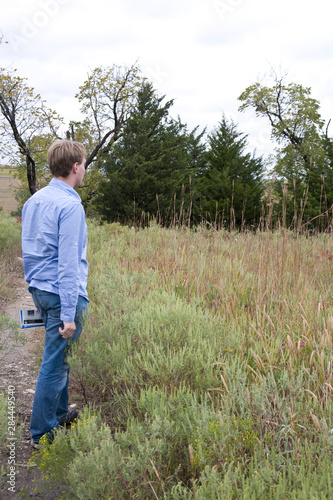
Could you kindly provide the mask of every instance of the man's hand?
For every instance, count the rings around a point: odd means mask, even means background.
[[[72,322],[63,322],[63,324],[64,328],[59,327],[59,331],[62,337],[65,338],[71,338],[76,329],[76,326],[74,321]]]

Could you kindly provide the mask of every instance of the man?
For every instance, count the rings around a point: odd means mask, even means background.
[[[69,366],[66,360],[71,344],[80,336],[88,306],[87,286],[88,264],[86,260],[87,230],[84,211],[80,197],[74,188],[81,186],[85,172],[86,152],[82,144],[68,140],[58,140],[51,145],[46,158],[53,177],[49,185],[36,192],[24,205],[22,215],[22,246],[25,278],[27,282],[35,304],[45,324],[45,342],[42,361],[37,381],[31,419],[32,446],[37,447],[40,439],[45,433],[51,441],[53,437],[53,430],[60,426],[67,425],[77,417],[77,411],[68,411],[68,386]]]

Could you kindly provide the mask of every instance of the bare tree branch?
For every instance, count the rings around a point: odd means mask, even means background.
[[[86,114],[89,120],[94,124],[95,132],[93,140],[93,146],[87,158],[86,164],[86,168],[96,159],[101,151],[106,152],[111,148],[113,144],[120,136],[121,129],[126,121],[134,100],[142,78],[138,67],[134,65],[128,68],[124,68],[114,65],[115,66],[105,68],[99,67],[92,71],[88,78],[80,88],[77,97],[82,104],[82,112]]]
[[[10,71],[0,68],[0,124],[2,128],[2,135],[8,139],[0,145],[0,149],[5,155],[15,158],[15,162],[19,163],[17,156],[17,152],[24,157],[27,175],[29,189],[31,194],[36,193],[36,152],[33,147],[34,139],[38,136],[49,136],[50,140],[58,137],[57,130],[61,120],[55,113],[45,107],[45,104],[39,95],[34,93],[33,89],[25,85],[25,80],[15,75],[15,71]]]

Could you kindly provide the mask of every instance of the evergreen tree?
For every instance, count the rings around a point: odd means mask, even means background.
[[[100,195],[97,201],[99,210],[105,219],[112,221],[143,223],[149,215],[157,218],[158,222],[168,224],[177,219],[184,210],[189,208],[189,180],[191,175],[195,175],[195,161],[191,164],[190,157],[193,152],[194,134],[188,134],[185,126],[178,120],[172,119],[169,115],[169,110],[173,104],[172,100],[162,104],[164,97],[158,97],[155,91],[150,83],[144,82],[138,92],[137,100],[130,117],[124,127],[121,136],[105,159],[103,165],[104,177],[100,187]]]
[[[261,200],[263,193],[263,171],[264,167],[262,159],[245,152],[248,137],[238,131],[237,127],[232,121],[228,122],[224,115],[218,126],[208,137],[208,150],[206,154],[206,164],[204,169],[198,174],[197,187],[201,194],[201,211],[204,218],[221,223],[227,227],[241,227],[258,222],[261,210]]]

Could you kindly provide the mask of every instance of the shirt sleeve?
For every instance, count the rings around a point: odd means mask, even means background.
[[[70,322],[74,321],[79,292],[80,280],[80,263],[82,251],[82,240],[84,233],[84,229],[85,219],[83,207],[79,202],[63,209],[60,215],[59,220],[58,263],[58,273],[59,293],[61,305],[61,321]]]

